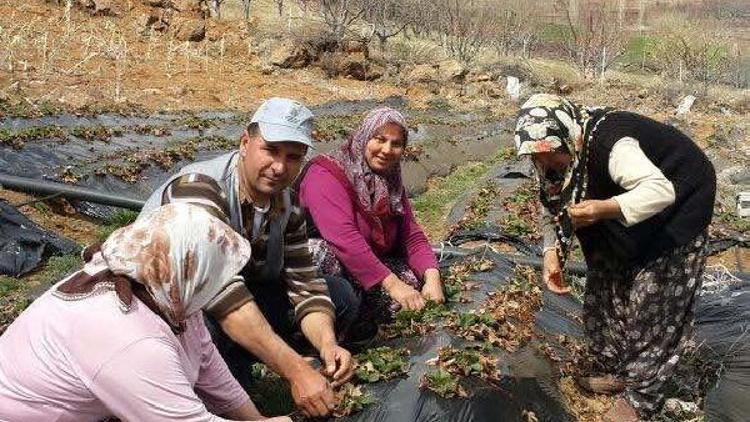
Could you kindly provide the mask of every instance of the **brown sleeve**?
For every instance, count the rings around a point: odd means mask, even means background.
[[[225,222],[229,221],[229,206],[227,198],[220,186],[214,179],[206,175],[195,173],[190,173],[180,176],[175,179],[166,186],[163,191],[161,205],[180,202],[200,206],[216,217]]]
[[[222,318],[245,304],[254,298],[247,288],[241,276],[235,276],[227,284],[210,302],[205,305],[203,309],[218,320]]]
[[[314,312],[323,312],[335,319],[335,307],[330,298],[326,282],[323,278],[318,276],[318,268],[314,265],[311,253],[308,246],[306,223],[303,212],[298,206],[294,206],[286,229],[284,251],[285,262],[284,275],[290,300],[294,308],[296,322],[298,323],[307,315]]]
[[[162,196],[162,204],[181,202],[202,207],[210,213],[226,223],[229,219],[229,205],[225,194],[218,183],[209,176],[197,173],[189,173],[178,177],[165,187]],[[220,319],[253,299],[253,297],[245,285],[242,276],[236,276],[227,282],[215,297],[203,309],[215,318]]]

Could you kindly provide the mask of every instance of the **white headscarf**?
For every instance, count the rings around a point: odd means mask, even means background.
[[[166,318],[174,325],[179,325],[189,316],[198,311],[219,293],[222,289],[244,266],[251,256],[251,247],[248,241],[230,227],[199,206],[178,203],[165,205],[151,212],[148,216],[114,232],[101,247],[101,255],[95,257],[90,264],[102,261],[114,275],[124,275],[145,286]]]

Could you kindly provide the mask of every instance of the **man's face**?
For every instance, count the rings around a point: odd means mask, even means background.
[[[246,131],[242,137],[240,147],[242,179],[246,193],[250,194],[255,201],[264,201],[268,199],[274,194],[289,186],[300,170],[307,150],[305,145],[295,142],[266,142],[260,135],[250,139]]]

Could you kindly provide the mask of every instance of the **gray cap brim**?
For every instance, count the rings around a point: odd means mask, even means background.
[[[257,122],[262,136],[266,142],[295,142],[303,144],[309,147],[313,147],[313,140],[306,132],[293,127],[262,122]]]

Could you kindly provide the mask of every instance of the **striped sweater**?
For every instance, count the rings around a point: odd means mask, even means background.
[[[335,318],[334,306],[330,298],[325,280],[319,277],[309,249],[305,216],[295,197],[287,188],[271,200],[271,209],[265,214],[258,227],[258,233],[253,233],[255,210],[251,202],[240,200],[238,181],[236,174],[236,155],[228,154],[209,161],[188,166],[152,194],[143,210],[142,214],[159,205],[182,201],[202,206],[229,224],[249,240],[253,248],[252,257],[242,272],[244,283],[283,282],[295,314],[295,319],[298,323],[307,315],[314,312],[323,312]],[[253,299],[251,293],[240,280],[227,280],[223,290],[206,306],[206,311],[217,317],[224,316]],[[217,162],[216,168],[224,165],[228,174],[215,178],[205,174],[212,171],[200,171],[212,167],[211,162]],[[271,232],[275,229],[284,231],[276,236]],[[268,241],[278,237],[278,244]]]

